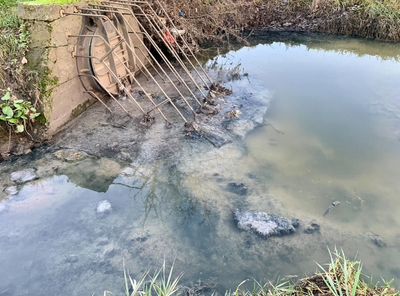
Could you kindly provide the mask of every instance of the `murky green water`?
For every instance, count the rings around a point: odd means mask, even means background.
[[[228,83],[243,99],[242,108],[246,110],[246,94],[258,97],[269,108],[262,125],[254,130],[245,138],[240,138],[218,149],[205,142],[186,142],[170,156],[145,162],[136,159],[124,172],[124,166],[110,159],[90,160],[61,165],[50,155],[31,163],[36,167],[61,166],[54,176],[37,180],[24,186],[16,197],[3,203],[0,212],[0,295],[101,295],[105,289],[118,294],[123,286],[122,265],[123,259],[134,276],[150,268],[158,268],[164,260],[175,263],[176,270],[184,272],[184,284],[190,284],[200,280],[222,292],[249,278],[273,281],[287,275],[302,275],[315,271],[315,261],[324,262],[328,259],[327,247],[343,248],[350,257],[355,255],[363,261],[366,271],[378,278],[394,279],[398,286],[400,281],[400,68],[398,45],[338,38],[290,37],[231,52],[219,59],[219,64],[232,65],[239,63],[248,77]],[[304,234],[301,228],[296,235],[265,240],[237,230],[233,222],[232,211],[237,208],[272,212],[299,218],[304,226],[313,220],[321,225],[321,234]],[[229,182],[243,182],[248,188],[247,194],[239,195],[229,190]],[[112,211],[105,215],[96,214],[96,208],[103,199],[112,204]],[[379,235],[385,246],[379,247],[370,240],[371,234]],[[340,205],[323,217],[324,212],[333,201],[341,201]]]

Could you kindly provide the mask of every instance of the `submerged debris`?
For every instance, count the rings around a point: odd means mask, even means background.
[[[247,195],[248,191],[248,187],[243,183],[230,182],[227,187],[228,191],[239,195],[242,196],[243,196]]]
[[[89,156],[86,152],[74,150],[75,149],[63,149],[55,152],[54,155],[57,159],[68,162],[73,162],[80,161],[85,159]]]
[[[197,137],[200,135],[200,129],[201,131],[199,124],[194,121],[190,122],[185,123],[184,128],[184,129],[186,136],[188,136],[192,138],[196,138]]]
[[[225,87],[218,83],[212,83],[210,87],[210,93],[212,93],[216,95],[225,95],[227,96],[232,94],[232,90],[229,89]]]
[[[18,194],[18,187],[16,186],[10,186],[6,188],[5,187],[4,192],[7,194],[12,196]]]
[[[295,232],[299,225],[299,219],[290,219],[273,214],[269,214],[264,212],[256,212],[235,210],[234,215],[234,219],[236,222],[239,229],[246,231],[250,231],[255,233],[263,238],[267,239],[272,236],[281,236],[291,234]]]
[[[200,109],[200,112],[207,115],[215,115],[219,113],[219,112],[216,106],[205,102]]]
[[[99,202],[99,203],[97,207],[96,211],[98,214],[105,215],[111,212],[112,210],[112,208],[111,203],[107,200],[106,200]]]
[[[232,110],[226,113],[226,115],[227,119],[232,120],[241,118],[240,117],[241,113],[240,109],[236,106],[233,106]]]
[[[323,216],[327,216],[330,212],[333,209],[341,204],[341,202],[339,201],[334,201],[326,210],[323,215]]]
[[[219,148],[228,143],[231,141],[228,137],[219,130],[214,127],[205,125],[201,126],[197,123],[195,121],[191,122],[185,123],[185,135],[190,138],[195,139],[204,138],[214,146],[218,148]]]
[[[151,127],[155,121],[155,117],[152,116],[148,114],[145,114],[143,117],[141,122],[139,123],[147,127]]]
[[[305,227],[304,232],[304,233],[309,234],[318,233],[320,232],[320,228],[321,228],[319,224],[314,221],[312,221]]]
[[[11,181],[18,184],[22,184],[38,179],[38,177],[34,169],[23,169],[25,170],[18,171],[11,173],[10,177]]]
[[[372,243],[379,248],[383,248],[387,246],[386,242],[385,242],[381,236],[375,233],[368,233],[367,236]]]

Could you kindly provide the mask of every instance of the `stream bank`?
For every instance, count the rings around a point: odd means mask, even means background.
[[[135,280],[148,269],[158,268],[164,260],[169,263],[175,262],[175,270],[185,272],[181,282],[186,286],[210,286],[222,294],[247,278],[254,278],[261,282],[275,281],[285,275],[291,275],[293,280],[315,271],[315,262],[327,262],[327,249],[342,248],[349,257],[357,256],[364,264],[365,273],[399,282],[399,220],[398,187],[400,110],[397,79],[400,75],[398,64],[399,49],[394,45],[357,39],[287,34],[254,41],[254,46],[234,49],[207,62],[211,74],[233,93],[216,99],[218,114],[196,114],[199,126],[167,125],[158,117],[152,124],[122,115],[117,103],[109,104],[114,112],[109,113],[100,105],[93,105],[93,112],[78,117],[48,146],[36,150],[30,155],[2,163],[1,179],[7,187],[7,199],[0,204],[0,258],[3,263],[0,290],[16,295],[27,295],[16,283],[24,282],[31,295],[64,293],[69,295],[102,294],[106,289],[118,295],[123,285],[123,261]],[[121,99],[125,107],[135,109],[131,101]],[[31,181],[19,185],[22,177]]]
[[[399,5],[392,1],[369,1],[360,4],[356,1],[334,1],[330,0],[288,1],[283,0],[265,1],[222,1],[215,3],[196,0],[189,1],[165,0],[171,16],[177,24],[188,32],[190,46],[194,49],[204,48],[212,44],[227,44],[235,42],[247,43],[250,35],[274,31],[319,32],[376,39],[395,42],[400,40],[400,10]],[[36,6],[46,2],[30,2],[25,11],[22,4],[20,8],[29,25],[25,26],[21,20],[15,20],[16,16],[12,16],[14,27],[0,30],[22,38],[23,50],[17,51],[16,57],[11,57],[18,62],[10,68],[6,59],[2,60],[2,68],[8,69],[1,84],[1,95],[9,86],[20,97],[32,103],[41,111],[43,116],[34,124],[40,128],[31,128],[30,133],[34,135],[34,142],[29,135],[21,142],[19,135],[10,137],[7,125],[4,133],[0,130],[0,161],[14,155],[20,155],[26,153],[62,129],[64,124],[88,108],[94,102],[83,94],[79,80],[70,68],[74,64],[70,56],[74,49],[73,46],[60,28],[68,28],[69,33],[76,33],[79,29],[79,22],[74,18],[65,22],[60,17],[58,5]],[[10,15],[14,15],[16,2],[11,2],[13,7],[7,9]],[[25,38],[26,28],[30,27],[31,34]],[[38,12],[47,10],[53,13],[41,15]],[[66,98],[72,98],[70,104],[65,104]],[[3,56],[9,56],[2,47]],[[5,19],[5,15],[0,16]]]

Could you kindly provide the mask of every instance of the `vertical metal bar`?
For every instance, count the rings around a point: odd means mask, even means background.
[[[163,77],[162,76],[155,67],[152,61],[148,56],[147,54],[143,52],[143,51],[140,47],[138,48],[141,53],[152,67],[156,73],[160,76],[163,81],[164,81]],[[140,67],[140,71],[147,77],[145,78],[148,78],[146,74],[142,72],[142,67]],[[137,33],[138,32],[133,32],[137,34],[135,35],[138,36]],[[63,13],[66,15],[68,15],[68,13]],[[131,27],[132,31],[135,31],[132,29]],[[84,7],[83,10],[85,10]]]

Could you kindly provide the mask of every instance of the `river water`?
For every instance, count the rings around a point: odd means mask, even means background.
[[[139,157],[130,163],[122,163],[112,158],[87,158],[78,162],[66,163],[56,159],[51,153],[32,157],[27,164],[44,177],[20,187],[17,195],[0,203],[0,295],[101,295],[106,289],[119,296],[123,287],[123,261],[135,278],[147,270],[160,267],[164,260],[169,264],[175,262],[176,272],[183,272],[183,283],[188,286],[199,282],[213,287],[220,292],[233,288],[245,279],[254,278],[260,281],[273,281],[289,276],[303,276],[316,270],[315,262],[327,262],[329,249],[342,248],[348,256],[361,259],[366,273],[378,280],[382,277],[400,284],[400,48],[396,45],[345,38],[294,35],[260,38],[251,46],[233,50],[208,62],[210,68],[239,66],[243,76],[225,83],[243,98],[239,106],[244,110],[263,110],[260,124],[245,135],[238,133],[231,142],[218,148],[207,143],[178,138],[182,143],[178,150],[165,152],[165,157]],[[300,219],[302,226],[296,234],[264,240],[251,233],[239,231],[234,224],[232,213],[236,208],[270,212]],[[101,215],[95,209],[105,199],[112,205],[112,211]],[[320,233],[306,234],[303,230],[313,220],[321,226]],[[232,190],[231,183],[244,184],[246,190]],[[247,103],[246,96],[258,98],[258,106]],[[335,201],[341,203],[324,216],[326,209]],[[1,179],[7,179],[9,171],[4,170]],[[11,170],[22,169],[17,162]],[[153,149],[151,140],[143,144]]]

